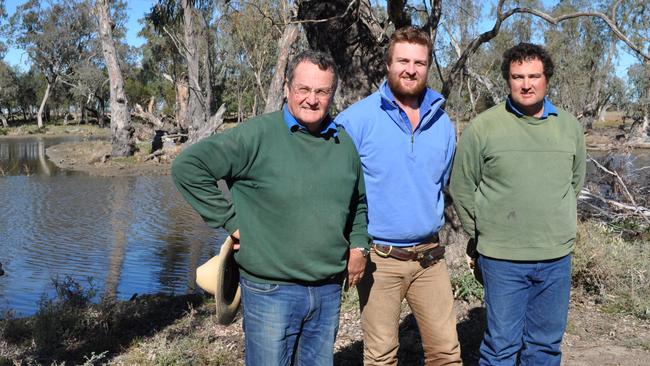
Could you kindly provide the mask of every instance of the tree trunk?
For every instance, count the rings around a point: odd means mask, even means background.
[[[199,80],[200,74],[198,47],[197,47],[194,16],[194,11],[190,0],[182,0],[181,3],[183,10],[183,24],[185,48],[185,56],[187,64],[189,92],[188,105],[188,117],[190,126],[189,131],[189,139],[193,140],[192,136],[206,123],[207,108]]]
[[[189,130],[190,126],[190,120],[188,115],[189,93],[189,87],[185,75],[180,79],[175,82],[175,88],[176,115],[177,125],[181,130],[185,131]]]
[[[44,124],[43,123],[43,114],[47,100],[49,99],[50,92],[54,82],[50,83],[48,79],[45,92],[38,110],[37,115],[37,122],[38,128],[43,128]]]
[[[124,90],[124,83],[118,60],[111,29],[111,22],[109,16],[109,9],[108,0],[97,0],[96,7],[99,18],[99,32],[101,40],[103,54],[105,59],[108,71],[110,86],[110,101],[111,119],[110,124],[111,134],[112,150],[111,155],[114,157],[133,156],[135,149],[135,145],[133,139],[133,134],[134,130],[131,124],[127,100]]]
[[[275,72],[268,89],[264,113],[269,113],[278,110],[282,107],[284,99],[284,93],[283,89],[285,78],[286,69],[292,45],[295,43],[299,33],[299,27],[294,24],[286,24],[282,37],[278,41],[278,57],[276,65]]]
[[[359,0],[349,11],[350,0],[334,0],[330,1],[304,0],[299,3],[298,12],[298,20],[312,20],[333,18],[325,22],[307,22],[303,24],[311,48],[329,53],[333,58],[339,69],[340,77],[339,91],[335,100],[336,108],[341,110],[375,91],[385,76],[384,50],[389,42],[381,26],[374,19],[369,0]]]
[[[646,81],[646,87],[639,100],[642,110],[642,117],[634,122],[630,129],[630,133],[628,141],[630,143],[642,143],[642,144],[650,142],[650,82]],[[644,60],[643,64],[646,80],[650,80],[650,61]]]

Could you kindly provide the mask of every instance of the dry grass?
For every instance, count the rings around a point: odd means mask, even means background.
[[[241,319],[227,327],[217,324],[214,317],[214,304],[211,299],[196,308],[190,307],[185,315],[172,324],[153,335],[149,337],[138,340],[123,350],[122,354],[111,360],[108,364],[113,365],[242,365],[243,355],[243,347],[241,333]]]
[[[578,239],[575,250],[573,265],[573,274],[574,288],[596,298],[603,303],[603,309],[616,313],[629,313],[645,319],[650,318],[650,246],[643,236],[633,239],[626,239],[612,227],[596,221],[587,221],[579,225]]]
[[[28,124],[17,126],[12,126],[3,130],[5,135],[10,136],[25,136],[32,135],[60,136],[71,135],[94,136],[108,136],[111,131],[107,128],[101,128],[96,125],[85,125],[68,124],[66,125],[58,123],[56,124],[47,124],[42,128],[38,128],[37,124]]]

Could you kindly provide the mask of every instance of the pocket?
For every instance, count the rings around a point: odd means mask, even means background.
[[[253,292],[260,293],[271,293],[278,289],[279,285],[277,284],[258,283],[247,280],[242,277],[240,282],[242,286],[249,290]]]

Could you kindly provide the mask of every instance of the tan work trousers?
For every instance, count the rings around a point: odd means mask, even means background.
[[[399,319],[402,300],[406,298],[416,320],[420,331],[426,366],[439,365],[461,364],[460,349],[456,328],[456,319],[453,307],[453,294],[447,269],[444,259],[425,269],[416,261],[403,261],[389,257],[384,258],[371,251],[365,275],[358,287],[361,311],[362,328],[364,337],[364,365],[397,365]]]

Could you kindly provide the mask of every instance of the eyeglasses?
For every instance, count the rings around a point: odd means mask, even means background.
[[[304,86],[300,86],[295,88],[294,89],[295,94],[301,97],[308,97],[313,92],[316,96],[317,98],[322,99],[328,98],[330,97],[332,93],[332,89],[329,88],[325,89],[312,89],[308,87]]]

